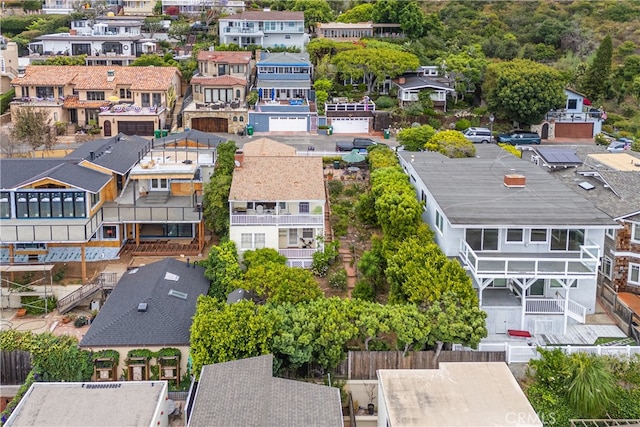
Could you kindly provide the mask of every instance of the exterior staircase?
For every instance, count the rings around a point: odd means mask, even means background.
[[[106,290],[111,290],[115,287],[117,280],[117,273],[101,273],[94,281],[85,285],[68,295],[58,300],[57,308],[59,313],[63,314],[67,312],[89,298],[94,296],[98,292]]]

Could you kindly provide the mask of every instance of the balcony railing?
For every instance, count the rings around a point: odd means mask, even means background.
[[[556,111],[547,113],[546,118],[547,121],[554,120],[560,122],[591,122],[601,120],[602,116],[602,112],[598,111],[590,112],[568,112]]]
[[[505,278],[595,278],[597,274],[599,247],[595,245],[582,245],[578,253],[512,253],[508,254],[502,253],[475,252],[465,241],[461,242],[460,256],[463,262],[472,272],[475,277],[482,278],[490,278],[498,276]]]
[[[192,207],[155,207],[125,206],[105,206],[103,208],[104,221],[115,222],[142,222],[151,223],[180,222],[197,222],[201,220],[202,216],[201,209]]]
[[[565,313],[565,300],[560,298],[550,299],[552,298],[527,298],[525,302],[525,314],[555,314],[566,315],[581,323],[585,323],[587,308],[570,299],[567,302],[567,309]]]
[[[290,259],[312,259],[313,255],[318,249],[279,249],[278,251],[280,255],[282,255]]]
[[[237,215],[231,214],[231,225],[314,225],[323,224],[324,216],[320,214],[298,215],[272,215],[266,214],[262,215],[254,214],[249,214]]]

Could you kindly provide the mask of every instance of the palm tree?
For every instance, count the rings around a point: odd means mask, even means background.
[[[609,406],[612,401],[616,391],[616,386],[615,379],[605,362],[604,358],[591,354],[580,352],[571,355],[569,359],[569,363],[571,375],[567,380],[566,397],[570,405],[584,417],[589,418],[599,418],[605,415]]]

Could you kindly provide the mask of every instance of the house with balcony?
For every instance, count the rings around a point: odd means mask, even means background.
[[[228,15],[239,13],[245,11],[245,2],[241,0],[162,0],[162,9],[164,14],[169,14],[168,11],[178,11],[179,14],[200,16],[203,11],[211,9],[219,10],[221,14]]]
[[[558,183],[548,172],[531,163],[515,157],[495,145],[477,146],[477,158],[451,159],[435,152],[398,152],[400,162],[424,206],[423,219],[434,232],[436,242],[447,256],[457,258],[467,271],[478,294],[481,308],[487,312],[487,328],[490,334],[506,334],[508,330],[527,331],[531,334],[563,335],[569,323],[584,323],[587,315],[595,311],[597,277],[606,231],[618,226],[616,222],[581,195]]]
[[[251,52],[215,51],[201,51],[198,55],[198,73],[191,78],[192,94],[192,102],[182,110],[184,126],[206,132],[239,133],[247,125],[248,109],[245,100],[253,74],[253,62]]]
[[[351,101],[347,98],[340,97],[336,97],[330,100],[325,103],[325,112],[327,124],[331,126],[334,134],[368,134],[373,128],[375,117],[375,111],[376,105],[368,96],[364,96],[360,101]]]
[[[156,40],[145,38],[142,32],[143,22],[142,18],[108,17],[97,17],[96,20],[81,19],[72,21],[69,33],[58,33],[42,35],[28,45],[30,62],[36,62],[52,57],[86,55],[86,65],[126,66],[130,64],[143,54],[156,53]]]
[[[262,11],[246,11],[219,19],[219,36],[220,44],[235,44],[241,47],[256,45],[266,48],[273,47],[290,47],[303,49],[310,37],[305,33],[304,12],[274,11],[266,9]]]
[[[173,67],[43,66],[28,66],[11,81],[16,90],[16,95],[11,104],[12,113],[24,107],[35,107],[47,111],[52,122],[65,122],[75,124],[80,127],[96,126],[101,128],[102,135],[107,137],[121,133],[129,135],[154,136],[154,130],[164,128],[176,98],[181,95],[181,75],[178,69]]]
[[[417,71],[405,73],[393,81],[394,86],[398,87],[398,98],[402,107],[418,101],[420,93],[427,90],[435,108],[443,111],[447,111],[447,100],[455,95],[455,90],[451,83],[449,78],[441,75],[438,66],[422,66]]]
[[[546,139],[553,140],[557,138],[579,138],[590,139],[602,131],[602,124],[606,118],[606,114],[602,109],[593,107],[589,99],[584,95],[572,89],[565,88],[566,103],[564,107],[556,110],[549,111],[540,125],[531,125],[531,130],[539,133],[542,139]]]
[[[236,243],[240,256],[244,251],[262,248],[272,248],[287,257],[289,266],[308,268],[311,264],[313,255],[317,251],[323,249],[321,237],[325,236],[325,225],[326,199],[323,172],[322,159],[318,157],[297,156],[295,148],[264,138],[246,143],[236,154],[236,165],[233,176],[229,198],[230,222],[230,239]]]
[[[313,68],[307,53],[273,53],[256,51],[256,81],[255,85],[259,98],[254,110],[249,112],[249,122],[256,132],[315,132],[317,128],[317,112],[311,88],[311,83]]]
[[[328,23],[316,23],[316,36],[319,38],[325,38],[341,42],[350,42],[357,41],[363,38],[372,38],[374,34],[373,22],[346,23],[338,22],[332,22]]]
[[[71,13],[77,9],[73,6],[77,4],[77,0],[43,0],[42,5],[42,13],[47,14],[57,14],[66,15]],[[119,15],[122,10],[123,0],[106,0],[105,4],[107,8],[107,11],[112,13],[115,15]],[[82,4],[83,9],[92,8],[94,1],[83,1]]]

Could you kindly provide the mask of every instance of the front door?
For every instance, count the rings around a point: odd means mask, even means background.
[[[109,137],[112,136],[111,126],[111,122],[108,120],[106,120],[103,125],[104,129],[104,135],[105,137]]]
[[[498,334],[506,334],[507,330],[507,312],[504,310],[497,310],[496,312],[495,329],[495,333]]]
[[[542,127],[541,138],[541,139],[545,140],[548,139],[549,125],[548,123],[544,123]]]

